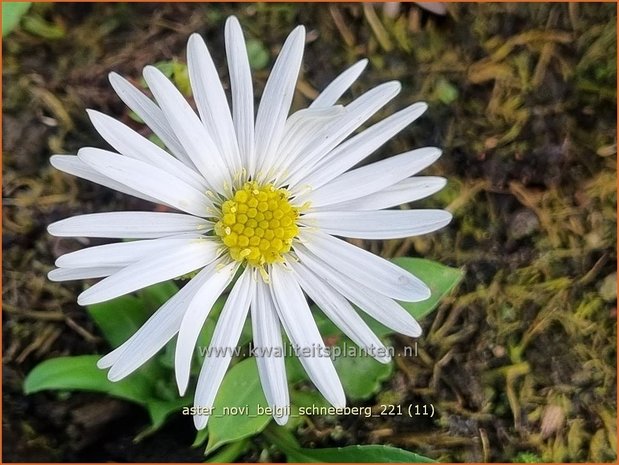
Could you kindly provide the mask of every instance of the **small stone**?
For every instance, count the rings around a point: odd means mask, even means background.
[[[564,425],[565,419],[565,414],[563,410],[560,406],[556,405],[548,405],[544,410],[542,417],[541,428],[542,438],[545,439],[556,433],[562,429]]]
[[[616,301],[617,297],[617,272],[610,274],[604,278],[599,286],[599,293],[602,298],[607,302],[611,302]]]
[[[529,236],[539,230],[540,225],[539,220],[533,211],[526,209],[521,209],[513,215],[509,224],[509,228],[508,233],[511,239],[515,240],[519,240]]]

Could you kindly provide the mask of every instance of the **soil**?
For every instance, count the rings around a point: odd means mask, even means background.
[[[261,92],[273,60],[288,32],[299,23],[309,30],[304,66],[293,106],[301,108],[340,71],[358,59],[369,57],[370,65],[351,93],[355,96],[386,80],[400,79],[404,89],[381,117],[420,99],[429,103],[427,114],[374,155],[373,160],[418,146],[442,146],[444,156],[426,173],[448,177],[449,185],[439,194],[417,205],[451,210],[455,220],[440,233],[404,240],[361,243],[368,249],[386,256],[422,256],[466,270],[463,282],[425,322],[417,357],[397,357],[397,370],[368,404],[433,404],[437,413],[434,418],[314,418],[296,431],[297,439],[308,448],[355,444],[391,444],[442,461],[511,462],[616,461],[616,4],[448,4],[446,16],[438,16],[409,3],[371,4],[33,4],[25,22],[3,40],[3,462],[203,461],[202,448],[191,448],[194,434],[190,419],[177,414],[156,434],[137,442],[132,439],[149,424],[141,408],[106,396],[85,392],[22,394],[25,375],[40,361],[64,355],[106,353],[108,347],[76,299],[83,283],[52,283],[45,278],[57,256],[88,244],[50,237],[45,228],[50,222],[79,213],[148,208],[148,204],[60,173],[47,163],[52,153],[74,153],[82,146],[107,147],[87,121],[86,107],[112,115],[147,135],[143,126],[135,122],[107,83],[107,74],[113,70],[139,83],[142,66],[172,59],[184,63],[186,39],[193,31],[203,34],[226,83],[223,24],[227,16],[236,13],[248,36],[262,46],[270,64],[254,72],[256,92]],[[260,435],[252,439],[241,461],[284,460]],[[397,335],[392,341],[400,350],[414,341]]]

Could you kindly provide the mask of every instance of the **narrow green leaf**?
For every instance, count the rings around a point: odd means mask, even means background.
[[[283,451],[287,458],[288,462],[311,462],[334,463],[434,463],[435,461],[421,455],[401,449],[388,446],[376,445],[354,445],[345,447],[318,449],[314,449],[298,448],[300,449],[288,448]]]
[[[288,462],[299,463],[321,462],[328,463],[435,463],[431,459],[402,449],[380,445],[357,445],[335,448],[313,449],[301,448],[297,440],[292,433],[285,428],[271,425],[264,431],[264,437],[270,442],[276,445],[286,456]]]
[[[169,416],[174,413],[180,410],[191,403],[191,399],[189,397],[177,398],[175,400],[167,401],[151,400],[146,403],[145,407],[147,408],[151,421],[151,425],[139,434],[135,439],[135,441],[139,441],[155,432],[162,427]]]
[[[192,447],[196,447],[200,446],[207,440],[208,436],[208,428],[204,428],[206,429],[199,430],[197,431],[196,436],[192,445]]]
[[[64,28],[60,25],[49,22],[39,16],[32,16],[30,15],[23,18],[22,25],[23,29],[35,35],[49,40],[53,40],[63,38],[66,33]]]
[[[213,414],[208,423],[209,438],[206,450],[207,454],[224,445],[259,433],[267,426],[271,419],[271,415],[259,414],[258,407],[264,408],[268,405],[264,396],[260,382],[255,358],[252,357],[239,362],[230,369],[226,375],[215,401]]]
[[[241,455],[247,450],[249,444],[249,440],[250,439],[246,438],[239,441],[234,442],[223,447],[221,451],[209,458],[205,463],[232,463]]]
[[[112,382],[108,380],[104,371],[97,368],[96,363],[100,357],[96,355],[83,355],[85,356],[63,357],[47,360],[36,366],[27,376],[24,383],[24,390],[27,395],[44,390],[84,390],[104,393],[143,405],[147,404],[152,396],[152,387],[148,379],[138,373],[134,374],[130,377],[118,382]]]
[[[139,298],[127,295],[109,301],[88,306],[87,310],[105,337],[112,347],[118,347],[138,330],[147,319],[150,313],[145,307]]]
[[[3,2],[2,9],[2,37],[4,37],[12,31],[19,23],[23,15],[28,11],[31,6],[31,2]]]

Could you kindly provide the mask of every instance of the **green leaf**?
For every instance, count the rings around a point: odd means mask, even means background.
[[[176,286],[172,283],[164,283],[141,290],[138,298],[129,295],[120,297],[103,303],[88,306],[87,310],[111,346],[115,348],[119,346],[135,334],[138,330],[158,307],[167,300],[167,295],[172,295]],[[160,363],[147,363],[138,370],[141,376],[149,380],[153,397],[165,400],[170,400],[168,383],[164,382],[166,374]],[[177,398],[176,390],[171,398]],[[156,360],[162,359],[161,354]],[[144,302],[151,302],[150,306]]]
[[[285,358],[286,373],[289,384],[294,384],[308,379],[304,369],[299,360],[296,356],[287,356]],[[290,345],[285,345],[285,354],[289,354],[291,353]]]
[[[248,438],[229,444],[222,448],[222,450],[208,459],[205,463],[232,463],[241,455],[246,451],[249,445],[249,440]]]
[[[444,78],[440,78],[435,85],[434,96],[439,100],[445,104],[450,104],[458,98],[458,89],[452,84]]]
[[[319,449],[293,448],[288,448],[283,451],[287,458],[288,462],[312,462],[335,463],[435,463],[435,461],[421,455],[401,449],[388,446],[376,445],[354,445],[345,447]]]
[[[321,407],[329,407],[330,405],[322,395],[316,390],[303,390],[292,388],[290,391],[291,404],[292,404],[296,407],[303,407],[310,408],[315,406],[320,408]]]
[[[196,436],[192,445],[192,447],[196,447],[200,446],[207,440],[208,436],[208,428],[204,428],[206,429],[199,430],[197,431]]]
[[[19,23],[23,15],[28,11],[31,6],[31,2],[4,2],[2,6],[2,37],[4,37],[12,31]]]
[[[159,398],[157,390],[157,380],[145,375],[144,370],[118,382],[112,382],[108,380],[105,372],[96,367],[99,355],[84,355],[86,356],[63,357],[45,361],[35,367],[28,375],[24,383],[24,390],[27,395],[44,390],[83,390],[103,393],[139,404],[148,410],[151,420],[151,425],[136,437],[136,441],[156,431],[162,426],[169,415],[190,404],[192,400],[188,397],[180,398],[176,396],[168,400]]]
[[[406,257],[392,259],[392,262],[410,272],[416,276],[431,288],[431,297],[425,301],[413,303],[405,302],[401,302],[401,305],[408,310],[410,314],[418,320],[424,317],[433,311],[442,299],[453,290],[463,277],[464,273],[462,269],[452,268],[430,260]]]
[[[187,64],[174,60],[173,65],[173,76],[174,82],[178,88],[184,95],[188,97],[192,95],[192,90],[189,78],[188,68]]]
[[[260,432],[267,426],[271,419],[271,415],[258,414],[258,406],[264,408],[268,405],[264,396],[260,382],[255,358],[252,357],[239,362],[230,369],[224,379],[214,403],[213,415],[210,419],[208,424],[209,438],[205,453],[209,453],[225,444],[243,439],[254,435]],[[229,414],[223,409],[227,408],[244,409],[235,414]]]
[[[128,113],[129,118],[136,122],[144,124],[144,121],[134,112],[130,110]],[[143,84],[142,87],[145,87],[145,84]],[[152,143],[153,142],[155,141],[151,139]]]
[[[353,401],[364,400],[369,398],[380,390],[382,382],[389,378],[393,370],[393,362],[384,364],[377,361],[369,355],[341,356],[335,359],[334,364],[341,381],[347,397]],[[354,346],[354,342],[347,340],[348,347]]]
[[[150,313],[145,307],[140,299],[127,295],[105,302],[88,306],[87,310],[111,346],[115,348],[120,345],[136,332],[149,317]]]
[[[223,295],[217,299],[210,311],[206,320],[202,327],[195,347],[192,368],[192,372],[198,374],[201,368],[217,324],[221,312],[227,300],[227,295]],[[174,360],[172,357],[172,367],[173,369]]]
[[[169,415],[182,409],[182,408],[191,404],[191,400],[189,397],[177,398],[169,401],[149,400],[145,406],[148,410],[151,421],[151,425],[134,439],[138,441],[155,432],[163,426]]]
[[[48,22],[39,16],[29,16],[23,18],[22,25],[23,29],[35,35],[49,40],[53,40],[63,38],[65,35],[65,29],[60,25]]]
[[[269,53],[268,51],[262,42],[256,39],[248,39],[246,43],[248,58],[251,67],[255,70],[260,70],[266,67],[269,61]]]
[[[227,294],[217,299],[210,311],[198,339],[196,346],[196,352],[201,362],[204,357],[204,351],[201,355],[200,353],[199,347],[205,348],[209,347],[219,316],[227,300]]]
[[[154,312],[178,292],[179,290],[178,286],[172,281],[166,281],[161,283],[150,286],[141,290],[138,294],[144,305],[149,311]]]
[[[288,462],[305,463],[315,462],[334,463],[435,463],[431,459],[402,449],[380,445],[356,445],[344,447],[319,449],[311,449],[301,448],[293,434],[285,428],[271,425],[264,432],[265,438],[274,444],[286,455]]]
[[[205,322],[201,330],[195,347],[192,368],[192,372],[199,373],[209,346],[213,336],[217,322],[216,319],[209,317]],[[172,358],[172,368],[174,365],[174,358]]]
[[[192,91],[189,80],[187,64],[173,59],[174,60],[163,61],[155,63],[154,66],[162,72],[167,77],[173,81],[181,92],[187,97],[192,96]],[[143,81],[143,82],[145,86],[145,81]]]
[[[84,390],[104,393],[144,405],[149,401],[152,395],[152,388],[149,379],[137,373],[121,381],[113,382],[108,380],[105,372],[96,367],[96,362],[100,357],[96,355],[82,355],[84,356],[63,357],[47,360],[36,366],[27,376],[24,383],[24,390],[27,395],[44,390]]]
[[[154,65],[157,69],[163,73],[166,77],[171,78],[173,77],[174,69],[174,61],[170,60],[166,61],[164,61],[156,62]]]
[[[291,413],[286,428],[293,430],[304,424],[307,420],[306,416],[308,409],[319,408],[327,408],[331,406],[322,395],[312,386],[290,386],[290,397]],[[303,415],[301,415],[301,408],[304,408]]]

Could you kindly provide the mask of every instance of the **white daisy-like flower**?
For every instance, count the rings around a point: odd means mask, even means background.
[[[427,233],[448,225],[452,215],[443,210],[391,210],[387,209],[431,195],[446,185],[443,177],[411,177],[438,159],[442,151],[432,147],[413,150],[358,168],[354,167],[426,111],[426,103],[416,103],[354,135],[356,130],[400,92],[400,83],[387,81],[343,106],[335,104],[365,68],[367,60],[360,61],[338,76],[307,108],[288,115],[302,59],[305,33],[301,25],[289,35],[270,74],[255,117],[252,81],[243,33],[236,18],[230,17],[225,25],[225,42],[232,98],[232,112],[212,59],[202,38],[196,33],[189,38],[187,57],[190,80],[198,115],[173,84],[156,67],[146,66],[144,76],[155,102],[117,74],[110,74],[111,84],[122,100],[142,119],[167,147],[166,151],[117,120],[93,110],[88,112],[94,127],[117,152],[82,147],[76,156],[54,155],[50,162],[58,169],[127,194],[175,209],[181,213],[131,211],[87,214],[55,222],[47,229],[51,235],[136,240],[91,247],[60,256],[48,277],[56,281],[103,278],[78,296],[79,305],[94,304],[200,270],[182,289],[153,314],[133,336],[98,362],[112,381],[121,380],[142,365],[176,336],[175,373],[180,395],[184,395],[190,379],[190,369],[199,333],[214,303],[238,274],[220,316],[210,346],[235,348],[249,312],[256,354],[283,353],[282,326],[310,379],[333,406],[345,407],[345,393],[316,325],[304,294],[314,301],[333,322],[358,345],[387,363],[386,349],[352,305],[397,332],[414,337],[421,335],[420,325],[397,301],[418,302],[430,297],[429,287],[407,271],[335,236],[364,239],[395,239]],[[256,356],[264,396],[275,412],[285,412],[290,402],[283,356]],[[206,356],[196,386],[194,405],[203,409],[211,407],[234,352]],[[198,430],[207,426],[208,415],[196,415],[193,419]],[[276,421],[283,425],[288,416],[277,414]]]

